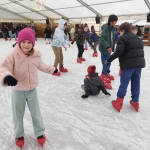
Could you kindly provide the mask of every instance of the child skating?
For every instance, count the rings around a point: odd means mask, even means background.
[[[52,44],[52,48],[54,52],[55,56],[54,66],[56,69],[59,63],[59,70],[60,72],[58,72],[55,74],[52,75],[56,76],[60,76],[61,73],[59,73],[62,72],[68,72],[68,69],[64,68],[63,57],[62,47],[64,47],[65,51],[67,50],[67,44],[69,48],[70,46],[70,45],[64,37],[64,30],[66,29],[67,25],[67,24],[66,20],[62,19],[60,19],[59,24],[55,31],[53,38]]]
[[[46,64],[42,62],[41,53],[38,51],[34,49],[35,42],[35,38],[34,33],[30,28],[26,28],[22,30],[21,30],[18,35],[18,41],[17,39],[18,44],[16,44],[14,48],[3,61],[0,66],[0,79],[1,85],[6,86],[11,86],[12,88],[12,109],[13,115],[14,129],[14,133],[16,145],[22,149],[22,148],[24,144],[24,127],[23,120],[25,109],[26,102],[27,103],[29,110],[31,114],[34,130],[34,132],[37,138],[38,143],[43,146],[45,142],[46,139],[45,134],[45,130],[39,106],[36,87],[38,86],[38,72],[37,70],[50,74],[57,73],[58,70],[54,67],[50,65],[46,65]]]
[[[136,35],[131,32],[131,27],[129,23],[125,22],[126,23],[121,24],[119,28],[120,36],[117,42],[117,44],[116,51],[105,61],[105,65],[109,65],[113,60],[119,57],[120,67],[122,71],[121,75],[120,84],[117,94],[117,99],[112,101],[112,105],[119,113],[122,108],[124,98],[126,94],[128,85],[131,80],[131,98],[130,103],[133,108],[138,112],[139,108],[139,104],[140,86],[141,71],[145,66],[145,61],[143,47],[143,43],[141,39]]]

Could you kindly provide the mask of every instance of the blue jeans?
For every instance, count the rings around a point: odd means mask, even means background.
[[[133,69],[122,70],[122,72],[120,80],[120,85],[117,93],[117,97],[120,98],[124,98],[124,97],[126,94],[127,89],[130,79],[131,81],[131,95],[132,95],[131,97],[134,102],[138,102],[139,101],[140,89],[140,84],[141,72],[141,68],[131,68]]]
[[[85,46],[85,48],[88,48],[88,43],[86,39],[84,42]]]
[[[111,63],[110,62],[108,66],[104,65],[105,61],[110,57],[110,54],[101,54],[102,70],[102,74],[106,75],[106,74],[110,73],[110,67]]]

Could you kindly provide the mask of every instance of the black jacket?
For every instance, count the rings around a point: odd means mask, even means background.
[[[85,94],[88,95],[96,95],[100,93],[100,91],[101,89],[104,94],[107,92],[102,81],[101,80],[99,75],[98,77],[98,73],[93,73],[95,74],[88,74],[84,80],[84,86]]]
[[[49,29],[45,28],[44,33],[45,35],[46,33],[46,38],[51,38],[51,29]]]
[[[120,36],[117,42],[117,45],[116,50],[110,57],[110,58],[106,61],[111,62],[115,59],[119,57],[120,67],[123,71],[124,69],[137,68],[141,68],[145,67],[145,63],[143,47],[143,43],[141,39],[136,35],[130,32],[126,32],[128,33],[124,33],[124,35]]]

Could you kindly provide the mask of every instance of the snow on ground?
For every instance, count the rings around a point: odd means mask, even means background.
[[[97,72],[101,73],[101,61],[100,56],[96,58],[92,57],[93,50],[85,51],[83,56],[87,59],[81,64],[76,64],[77,50],[75,42],[66,52],[63,48],[64,58],[64,67],[68,68],[69,72],[67,73],[63,73],[59,78],[39,71],[39,82],[38,91],[39,101],[45,127],[45,132],[47,139],[44,149],[46,150],[149,150],[150,144],[150,100],[149,96],[150,90],[149,91],[150,81],[150,47],[145,47],[146,67],[142,70],[140,104],[140,109],[138,113],[129,105],[130,97],[130,86],[128,87],[127,94],[125,98],[123,108],[119,114],[111,105],[111,100],[115,100],[119,84],[119,78],[118,74],[119,68],[118,58],[112,63],[111,70],[111,74],[115,76],[115,80],[112,82],[113,90],[107,90],[111,93],[111,97],[105,96],[102,92],[97,96],[91,96],[86,99],[81,99],[81,95],[85,92],[80,88],[84,78],[87,73],[87,67],[94,64],[97,68]],[[11,88],[9,87],[5,88],[0,86],[0,150],[16,150],[13,134],[13,125],[11,103]],[[37,143],[36,138],[34,134],[32,122],[29,110],[26,105],[26,110],[24,118],[25,138],[25,145],[22,150],[43,150]],[[43,54],[42,57],[45,63],[53,65],[54,59],[53,51],[50,45],[46,45],[44,39],[38,39],[35,48],[39,50]],[[12,46],[15,42],[13,38],[12,41],[5,41],[0,38],[0,64],[4,57],[12,50]]]

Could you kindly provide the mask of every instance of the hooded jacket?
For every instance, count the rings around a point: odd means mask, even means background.
[[[84,86],[85,94],[88,95],[96,95],[100,93],[100,91],[101,89],[104,94],[107,92],[105,88],[103,83],[98,75],[98,73],[93,73],[95,74],[88,74],[84,80]]]
[[[109,47],[113,48],[112,49],[113,52],[114,50],[114,27],[107,25],[109,24],[105,24],[103,25],[102,26],[102,32],[100,36],[100,38],[99,51],[103,54],[110,54],[107,49]]]
[[[66,22],[66,20],[62,19],[60,19],[59,24],[54,33],[52,44],[52,46],[61,47],[61,46],[66,47],[68,43],[67,44],[67,40],[64,39],[64,25]]]
[[[12,51],[12,52],[7,55],[7,56],[0,65],[0,82],[2,86],[6,86],[8,85],[4,84],[4,78],[7,76],[13,76],[18,82],[16,86],[12,86],[12,89],[18,91],[28,91],[33,89],[37,87],[38,83],[38,71],[36,70],[39,70],[46,73],[51,74],[54,72],[55,69],[56,68],[50,65],[47,65],[42,62],[41,53],[35,49],[33,55],[28,57],[22,52],[18,44],[17,44]]]

